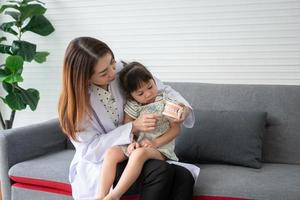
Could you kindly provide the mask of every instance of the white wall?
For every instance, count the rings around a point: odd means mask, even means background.
[[[60,88],[61,67],[64,50],[69,41],[75,37],[82,36],[90,36],[98,38],[106,42],[113,50],[117,57],[128,61],[137,60],[147,65],[154,74],[164,81],[186,81],[220,83],[262,84],[300,84],[300,0],[212,0],[208,1],[200,0],[103,0],[99,1],[91,0],[80,1],[68,0],[44,0],[48,9],[46,14],[56,28],[56,32],[46,38],[25,34],[24,38],[30,40],[35,39],[40,50],[47,50],[51,52],[48,61],[44,64],[27,64],[24,71],[25,81],[23,86],[37,88],[41,93],[41,99],[36,112],[26,111],[18,112],[15,121],[15,127],[22,125],[45,120],[57,115],[56,107]]]

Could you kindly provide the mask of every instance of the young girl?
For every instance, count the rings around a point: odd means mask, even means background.
[[[137,179],[145,162],[150,159],[167,160],[179,161],[174,152],[174,138],[179,134],[180,128],[180,124],[175,122],[170,122],[167,117],[163,116],[162,113],[165,105],[165,101],[167,98],[163,92],[158,92],[156,84],[152,75],[143,65],[137,62],[132,62],[125,66],[120,73],[120,81],[121,85],[128,96],[128,100],[125,106],[125,110],[124,123],[130,122],[139,117],[140,114],[147,114],[151,113],[155,116],[157,120],[151,122],[149,131],[139,133],[138,137],[133,139],[134,142],[127,146],[114,146],[107,150],[104,159],[101,175],[102,178],[100,183],[99,194],[99,199],[110,200],[116,200],[120,198]],[[117,164],[125,160],[128,159],[128,162],[124,171],[119,181],[113,190],[109,191],[115,178]],[[165,137],[160,137],[163,133]]]

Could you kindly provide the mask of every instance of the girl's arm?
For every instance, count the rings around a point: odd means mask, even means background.
[[[153,140],[154,146],[156,148],[157,148],[168,143],[174,139],[179,135],[180,131],[180,123],[170,123],[170,127],[165,133],[158,137]]]
[[[127,124],[126,123],[134,121],[135,120],[131,117],[125,112],[124,111],[124,115],[123,124]]]

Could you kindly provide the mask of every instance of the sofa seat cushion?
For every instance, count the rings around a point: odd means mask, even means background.
[[[35,199],[54,199],[53,196],[62,195],[57,199],[71,199],[71,187],[68,180],[69,166],[75,151],[70,149],[59,152],[54,153],[19,163],[13,166],[9,171],[9,175],[11,179],[15,182],[12,188],[12,195],[18,199],[17,197],[23,197],[30,196],[30,194],[35,194]],[[209,195],[197,195],[195,192],[193,200],[246,200],[249,198],[242,198],[234,196],[230,197],[231,196],[217,195],[213,194]],[[138,200],[138,196],[128,196],[120,198],[122,200]],[[202,182],[201,180],[196,186]]]
[[[194,195],[198,196],[203,195],[209,195],[224,196],[257,199],[299,199],[300,195],[300,165],[278,164],[266,164],[264,163],[261,169],[256,169],[231,165],[215,164],[203,164],[199,165],[201,168],[201,172],[194,188]]]
[[[69,166],[74,154],[74,150],[65,150],[63,151],[57,152],[30,160],[19,163],[11,167],[9,171],[9,175],[12,180],[17,183],[26,184],[34,186],[46,187],[63,191],[71,193],[71,187],[68,180]]]

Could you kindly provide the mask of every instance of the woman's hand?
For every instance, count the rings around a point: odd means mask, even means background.
[[[157,145],[154,140],[143,139],[140,143],[142,147],[146,147],[157,148]]]
[[[188,116],[190,114],[191,110],[189,107],[182,104],[183,108],[183,112],[181,116],[181,117],[178,122],[182,123],[184,120],[185,122],[185,120]]]
[[[131,123],[133,123],[133,127],[132,132],[134,133],[141,132],[147,132],[151,131],[155,129],[157,120],[159,116],[156,114],[144,114],[140,116]]]
[[[136,142],[132,142],[132,143],[128,145],[127,150],[128,154],[130,155],[135,149],[140,148],[140,144]]]

